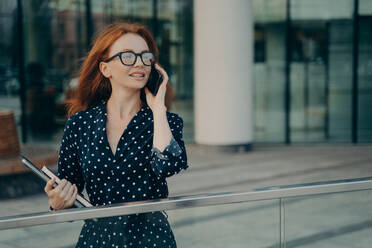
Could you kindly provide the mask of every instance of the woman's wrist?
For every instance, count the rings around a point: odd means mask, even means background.
[[[167,110],[165,105],[161,105],[163,106],[159,106],[153,109],[152,110],[154,115],[157,115],[166,113],[166,109]]]

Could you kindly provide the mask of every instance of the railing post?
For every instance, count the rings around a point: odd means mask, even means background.
[[[279,216],[280,220],[279,230],[280,242],[279,246],[280,248],[284,248],[286,247],[285,234],[285,205],[284,200],[285,199],[281,198],[279,200],[279,206],[280,204],[279,211]]]

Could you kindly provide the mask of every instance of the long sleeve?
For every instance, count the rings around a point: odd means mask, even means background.
[[[154,173],[158,178],[158,179],[168,177],[178,173],[183,169],[188,169],[187,160],[187,156],[185,147],[184,142],[182,139],[183,135],[183,122],[182,118],[175,114],[169,114],[167,117],[173,137],[172,137],[169,145],[165,148],[163,152],[154,147],[152,148],[151,167]]]
[[[78,187],[79,192],[82,192],[84,188],[84,181],[77,153],[77,144],[75,141],[77,134],[73,131],[76,127],[77,123],[70,118],[66,123],[59,152],[58,167],[58,177],[61,179],[65,179],[74,184]]]

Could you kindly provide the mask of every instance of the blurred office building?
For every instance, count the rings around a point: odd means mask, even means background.
[[[372,116],[368,107],[372,105],[372,32],[372,1],[367,0],[41,0],[0,1],[0,109],[11,109],[14,114],[20,140],[26,143],[41,142],[59,143],[66,118],[64,102],[77,83],[77,75],[81,61],[91,46],[95,33],[112,22],[138,22],[147,26],[156,38],[160,53],[160,62],[169,74],[171,83],[177,95],[177,100],[170,110],[180,114],[184,120],[184,138],[187,143],[197,143],[207,145],[238,146],[249,147],[253,143],[363,143],[372,141]]]

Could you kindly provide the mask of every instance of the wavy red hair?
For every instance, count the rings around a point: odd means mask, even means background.
[[[109,57],[108,56],[110,47],[118,38],[127,33],[132,33],[137,34],[145,40],[148,46],[150,51],[156,55],[156,62],[158,62],[159,53],[154,39],[146,27],[140,24],[134,23],[115,23],[108,26],[100,33],[98,35],[91,49],[85,58],[80,71],[79,82],[72,98],[66,101],[68,117],[75,113],[97,105],[103,100],[108,100],[112,91],[110,80],[103,76],[99,68],[99,63]],[[167,86],[166,101],[167,105],[171,104],[169,98],[174,98],[170,95],[174,94],[172,89],[168,90]],[[142,88],[141,93],[141,100],[144,105],[147,105],[144,91]]]

